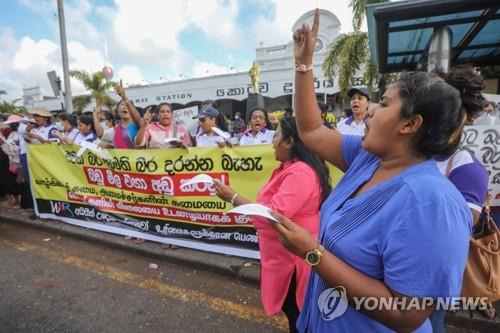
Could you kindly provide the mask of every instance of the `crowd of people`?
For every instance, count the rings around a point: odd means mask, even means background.
[[[272,223],[262,218],[251,219],[258,232],[261,257],[261,295],[265,310],[271,316],[283,311],[288,317],[291,332],[370,331],[377,332],[394,331],[444,332],[444,312],[429,307],[421,311],[390,309],[363,312],[348,306],[345,315],[326,321],[317,304],[326,289],[338,286],[345,288],[349,303],[353,304],[353,297],[452,297],[459,296],[472,227],[478,223],[487,196],[488,174],[485,168],[471,152],[459,148],[460,138],[466,124],[498,125],[500,121],[495,103],[485,101],[481,94],[484,84],[482,78],[469,66],[457,66],[448,73],[410,73],[389,87],[378,103],[374,103],[368,89],[356,87],[348,91],[351,115],[334,124],[327,122],[328,106],[317,102],[312,73],[313,52],[319,24],[317,12],[313,26],[303,25],[294,35],[296,69],[295,82],[295,114],[290,108],[280,120],[260,107],[249,111],[247,123],[238,112],[228,128],[228,123],[213,101],[204,102],[195,118],[199,125],[194,136],[176,122],[174,110],[167,102],[138,109],[128,98],[121,83],[114,88],[121,98],[114,113],[97,107],[92,114],[61,114],[54,116],[45,108],[34,108],[25,116],[11,115],[6,119],[0,136],[3,190],[11,208],[32,208],[25,144],[61,143],[68,144],[94,143],[103,148],[126,149],[150,149],[271,144],[279,165],[256,197],[257,202],[270,208],[279,223]],[[252,203],[232,188],[217,181],[215,194],[236,206]],[[332,191],[326,161],[345,172],[340,182]]]

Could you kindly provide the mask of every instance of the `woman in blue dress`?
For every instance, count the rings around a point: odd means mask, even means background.
[[[306,260],[313,268],[304,304],[297,326],[300,332],[379,332],[402,331],[433,332],[427,316],[436,308],[438,298],[457,297],[460,293],[473,217],[464,199],[452,183],[438,171],[433,157],[449,157],[458,148],[461,132],[468,114],[478,112],[482,101],[483,80],[469,67],[453,69],[445,79],[430,73],[413,73],[392,85],[384,94],[378,106],[369,110],[364,137],[342,135],[323,126],[317,105],[313,82],[312,63],[314,47],[319,25],[319,15],[317,11],[312,28],[304,24],[294,35],[296,69],[295,80],[295,107],[299,135],[308,148],[343,171],[345,175],[322,206],[320,232],[318,240],[293,222],[273,212],[280,222],[274,225],[283,243],[290,251]]]

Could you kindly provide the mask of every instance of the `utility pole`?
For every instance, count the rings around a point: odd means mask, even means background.
[[[57,0],[58,7],[59,27],[60,32],[61,48],[63,68],[63,72],[65,92],[65,96],[66,112],[70,114],[73,113],[72,97],[70,81],[69,76],[67,44],[65,27],[64,8],[63,0]]]

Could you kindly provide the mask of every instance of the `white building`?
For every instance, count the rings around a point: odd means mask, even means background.
[[[250,79],[247,72],[236,73],[200,78],[196,78],[127,88],[126,91],[129,98],[138,106],[142,107],[163,102],[171,103],[175,109],[199,104],[205,100],[217,100],[218,108],[226,115],[231,115],[238,111],[244,113],[246,109],[246,101],[248,94],[252,91]],[[287,44],[256,49],[256,59],[260,67],[260,93],[264,96],[265,106],[269,111],[280,110],[288,106],[292,106],[294,86],[294,75],[293,42],[291,38]],[[338,84],[329,85],[325,79],[321,67],[327,52],[327,46],[338,37],[341,25],[339,19],[332,13],[326,10],[320,10],[321,22],[314,58],[315,85],[319,100],[327,102],[334,110],[342,107],[335,102],[335,96],[338,92]],[[292,27],[290,34],[301,26],[304,21],[312,25],[314,11],[312,10],[301,16]],[[35,106],[44,106],[51,110],[60,110],[60,99],[36,101]],[[114,92],[110,97],[118,99]],[[88,110],[92,109],[94,105],[89,105]]]

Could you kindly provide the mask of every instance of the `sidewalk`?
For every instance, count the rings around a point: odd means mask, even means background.
[[[135,244],[132,240],[127,240],[122,236],[88,229],[52,220],[29,219],[27,215],[21,215],[19,211],[1,211],[0,220],[11,223],[22,223],[23,225],[76,238],[133,252],[158,259],[199,269],[207,270],[233,277],[252,284],[259,285],[259,272],[260,266],[258,261],[226,255],[206,252],[184,248],[172,249],[163,249],[159,243],[148,241],[142,244]],[[495,319],[491,320],[485,318],[478,312],[461,311],[456,313],[448,313],[447,318],[447,324],[473,332],[500,332],[500,302],[496,302],[495,307],[498,315]]]
[[[6,211],[2,210],[0,213],[0,220],[11,223],[22,223],[23,225],[76,238],[133,252],[160,260],[192,267],[198,269],[202,269],[207,270],[237,278],[243,281],[258,285],[260,265],[257,260],[195,250],[186,248],[168,249],[162,248],[160,243],[148,241],[142,244],[136,244],[134,241],[125,239],[124,236],[84,228],[53,220],[34,219],[30,219],[28,215],[23,215],[19,213],[22,211]]]

